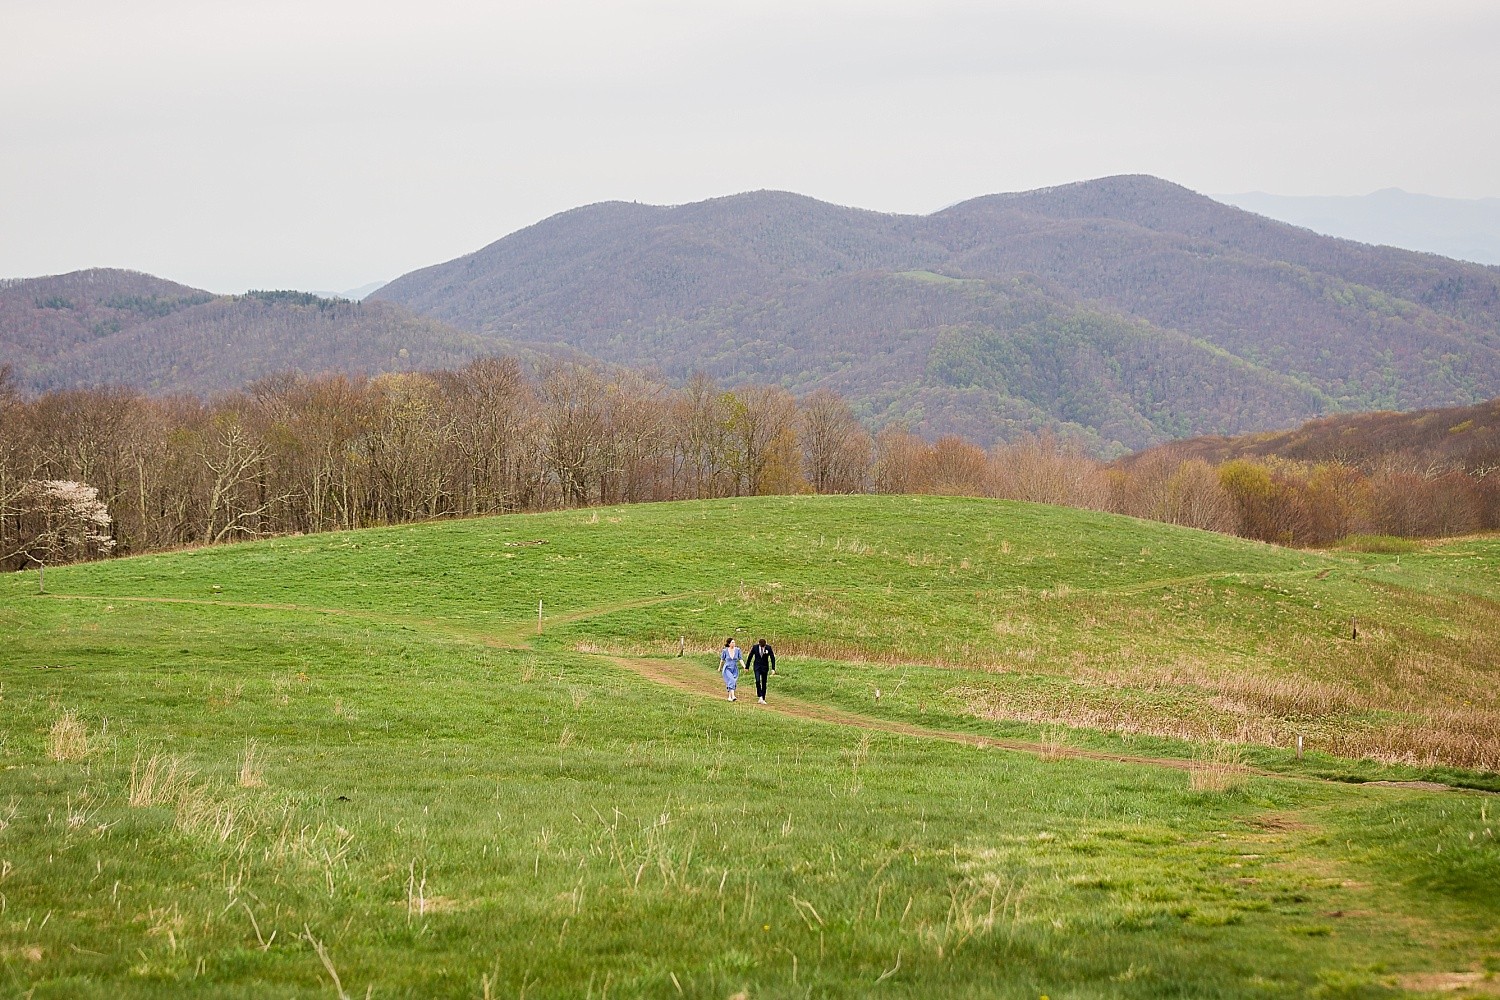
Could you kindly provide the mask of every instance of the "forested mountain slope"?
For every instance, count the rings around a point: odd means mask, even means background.
[[[1165,452],[1176,460],[1199,458],[1215,463],[1242,457],[1274,457],[1309,463],[1337,462],[1365,470],[1392,468],[1430,473],[1454,468],[1486,477],[1500,475],[1500,397],[1472,406],[1421,410],[1413,412],[1376,412],[1341,414],[1317,419],[1291,430],[1231,436],[1203,436],[1170,443],[1124,460],[1129,465],[1157,452]]]
[[[1136,448],[1174,437],[1280,427],[1335,410],[1465,404],[1500,393],[1500,269],[1324,237],[1233,208],[1156,178],[1127,175],[1027,193],[983,197],[925,216],[900,216],[839,207],[791,194],[762,191],[671,208],[610,202],[562,213],[469,255],[400,277],[373,295],[480,334],[575,347],[610,362],[658,366],[674,377],[699,369],[733,382],[774,381],[799,390],[828,385],[846,394],[876,423],[903,421],[924,432],[958,431],[983,441],[1042,426],[1083,429],[1106,449]]]
[[[239,388],[252,380],[280,371],[374,373],[457,365],[482,354],[503,351],[508,345],[462,331],[389,302],[363,303],[326,299],[302,292],[254,292],[240,296],[221,296],[136,272],[102,269],[0,283],[0,363],[11,365],[21,385],[34,390],[116,384],[154,391],[214,392]]]

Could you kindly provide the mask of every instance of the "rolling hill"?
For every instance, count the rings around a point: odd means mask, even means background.
[[[1500,737],[1494,694],[1500,539],[1467,538],[1405,555],[1298,552],[1178,527],[1039,505],[940,497],[757,497],[462,520],[288,538],[59,567],[38,596],[35,574],[0,574],[3,704],[0,750],[0,971],[14,994],[89,998],[218,997],[626,997],[1429,997],[1489,989],[1500,909],[1495,803]],[[716,655],[725,634],[770,637],[780,653],[767,704],[725,698]]]
[[[458,365],[482,354],[504,351],[508,345],[456,329],[389,302],[354,303],[297,292],[253,292],[239,296],[220,296],[145,274],[121,270],[101,269],[0,283],[0,362],[11,364],[22,387],[35,390],[118,384],[154,392],[184,391],[205,394],[236,389],[258,378],[281,371],[375,373]]]
[[[1120,451],[1186,435],[1271,429],[1337,410],[1466,404],[1500,393],[1500,270],[1422,254],[1339,241],[1244,212],[1153,177],[1122,176],[1018,194],[986,196],[925,216],[900,216],[839,207],[789,193],[759,192],[672,207],[607,202],[560,214],[458,259],[404,275],[373,295],[478,334],[569,345],[607,361],[658,367],[675,377],[700,369],[734,383],[769,379],[800,391],[826,385],[847,394],[875,424],[900,421],[926,432],[959,431],[984,442],[1039,426],[1084,430],[1102,449]]]

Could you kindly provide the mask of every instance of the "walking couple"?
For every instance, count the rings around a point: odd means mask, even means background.
[[[765,704],[768,685],[768,676],[775,673],[775,653],[764,639],[758,639],[749,652],[749,660],[755,679],[759,704]],[[734,637],[727,638],[721,653],[721,669],[729,702],[737,701],[736,690],[743,654]]]

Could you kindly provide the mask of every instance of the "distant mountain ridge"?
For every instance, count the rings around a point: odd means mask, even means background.
[[[836,206],[784,192],[758,192],[672,207],[607,202],[562,213],[463,257],[404,275],[372,295],[481,335],[573,347],[610,362],[658,367],[671,377],[702,370],[733,383],[774,381],[800,391],[826,385],[847,394],[874,423],[902,422],[924,432],[959,431],[984,442],[1042,427],[1080,431],[1104,450],[1121,452],[1175,437],[1282,427],[1328,411],[1464,404],[1500,394],[1500,269],[1325,237],[1234,208],[1153,177],[1125,176],[967,201],[928,216],[893,215]]]
[[[1500,395],[1500,269],[1332,238],[1236,209],[1154,177],[1124,176],[967,201],[923,217],[839,207],[796,194],[762,191],[671,207],[609,202],[563,212],[463,257],[404,275],[359,303],[290,292],[221,296],[136,272],[103,270],[0,282],[0,357],[30,390],[122,383],[152,392],[218,392],[278,371],[375,373],[455,366],[482,354],[565,355],[658,370],[673,379],[702,370],[734,386],[768,381],[802,392],[825,386],[842,392],[872,426],[902,424],[929,436],[954,431],[985,444],[1042,428],[1077,433],[1103,453],[1118,454],[1176,438],[1275,429],[1331,412],[1463,405]]]
[[[1221,201],[1272,218],[1328,235],[1374,244],[1405,248],[1490,265],[1500,265],[1500,198],[1464,199],[1434,197],[1391,188],[1360,196],[1291,196],[1254,192],[1215,196]]]
[[[352,301],[361,301],[386,284],[386,281],[375,281],[353,288],[340,291],[322,290],[312,290],[312,293],[324,298],[340,298]]]
[[[254,292],[239,296],[221,296],[138,272],[98,268],[56,276],[0,282],[0,364],[11,363],[22,386],[34,390],[120,384],[149,391],[210,393],[236,389],[258,378],[282,371],[376,373],[458,365],[480,354],[504,351],[507,345],[463,332],[389,302],[364,303],[327,299],[306,292]]]

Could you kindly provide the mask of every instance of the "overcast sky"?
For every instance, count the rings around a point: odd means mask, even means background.
[[[937,0],[695,0],[691,2],[384,2],[380,0],[0,0],[0,276],[30,276],[96,266],[130,267],[217,291],[288,287],[342,290],[454,257],[562,210],[608,198],[672,204],[768,187],[883,211],[925,213],[969,197],[1127,172],[1149,172],[1209,193],[1360,194],[1391,186],[1448,197],[1500,196],[1500,4],[1493,0],[1130,0],[1048,0],[978,3]]]

